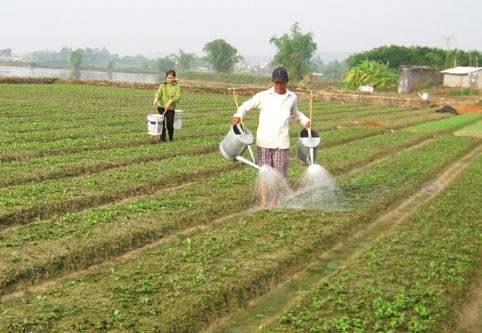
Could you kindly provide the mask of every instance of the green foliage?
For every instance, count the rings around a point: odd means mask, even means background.
[[[82,62],[83,55],[83,51],[81,49],[77,49],[77,50],[72,52],[69,56],[69,60],[72,65],[74,69],[79,69]]]
[[[479,91],[475,89],[468,87],[466,88],[461,88],[451,92],[451,95],[454,96],[478,96],[482,95],[482,93]]]
[[[348,73],[344,77],[344,82],[348,88],[356,89],[361,85],[369,85],[382,90],[389,90],[395,88],[397,83],[398,75],[397,71],[389,68],[389,63],[384,64],[378,61],[365,60],[358,65],[352,67]]]
[[[114,63],[111,59],[107,64],[107,69],[108,71],[112,71],[114,66]]]
[[[220,72],[232,72],[234,65],[243,58],[237,54],[237,49],[232,46],[223,39],[217,39],[208,43],[204,45],[203,51],[207,53],[207,57],[202,58],[214,66],[215,71]]]
[[[392,69],[397,68],[401,65],[412,65],[435,66],[448,67],[456,65],[463,66],[470,66],[470,60],[474,60],[477,56],[480,60],[482,56],[480,52],[475,50],[467,52],[462,50],[455,50],[449,51],[438,48],[434,48],[417,46],[405,47],[407,46],[390,45],[392,46],[384,46],[372,49],[372,50],[359,53],[350,56],[346,61],[350,68],[359,64],[366,60],[378,61],[384,63],[389,63]]]
[[[298,81],[302,79],[303,75],[309,73],[312,65],[310,61],[317,46],[313,41],[313,33],[302,34],[299,30],[299,24],[295,23],[291,28],[290,34],[284,34],[280,37],[274,36],[270,39],[270,43],[274,44],[278,50],[271,63],[274,66],[283,66],[287,69],[290,80],[294,81]]]
[[[342,81],[344,74],[345,74],[349,71],[349,67],[347,66],[345,62],[340,62],[335,60],[327,64],[323,64],[320,68],[320,72],[323,73],[323,79],[325,80]]]
[[[161,73],[164,73],[171,69],[175,69],[176,67],[176,63],[173,57],[166,56],[166,57],[156,59],[154,65],[157,71]]]
[[[176,56],[177,64],[177,70],[182,71],[184,71],[189,70],[195,67],[197,62],[194,54],[192,53],[185,53],[181,48],[179,51],[179,56]]]

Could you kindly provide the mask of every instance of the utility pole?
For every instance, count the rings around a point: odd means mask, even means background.
[[[450,41],[456,37],[453,36],[444,36],[443,38],[445,39],[446,43],[447,50],[450,51],[451,47],[450,49]]]

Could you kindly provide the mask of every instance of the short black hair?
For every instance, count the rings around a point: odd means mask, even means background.
[[[176,77],[176,73],[175,71],[171,69],[172,70],[168,70],[166,73],[166,77],[169,75],[174,75],[172,76]]]

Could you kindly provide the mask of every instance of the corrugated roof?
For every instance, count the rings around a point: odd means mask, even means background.
[[[482,70],[482,67],[454,67],[456,68],[446,69],[448,70],[441,71],[441,73],[452,74],[466,75],[467,74],[476,72]]]

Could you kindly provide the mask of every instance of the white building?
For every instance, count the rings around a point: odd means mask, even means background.
[[[449,87],[470,87],[478,89],[482,89],[482,67],[457,67],[449,69],[440,72],[443,74],[443,85]]]

